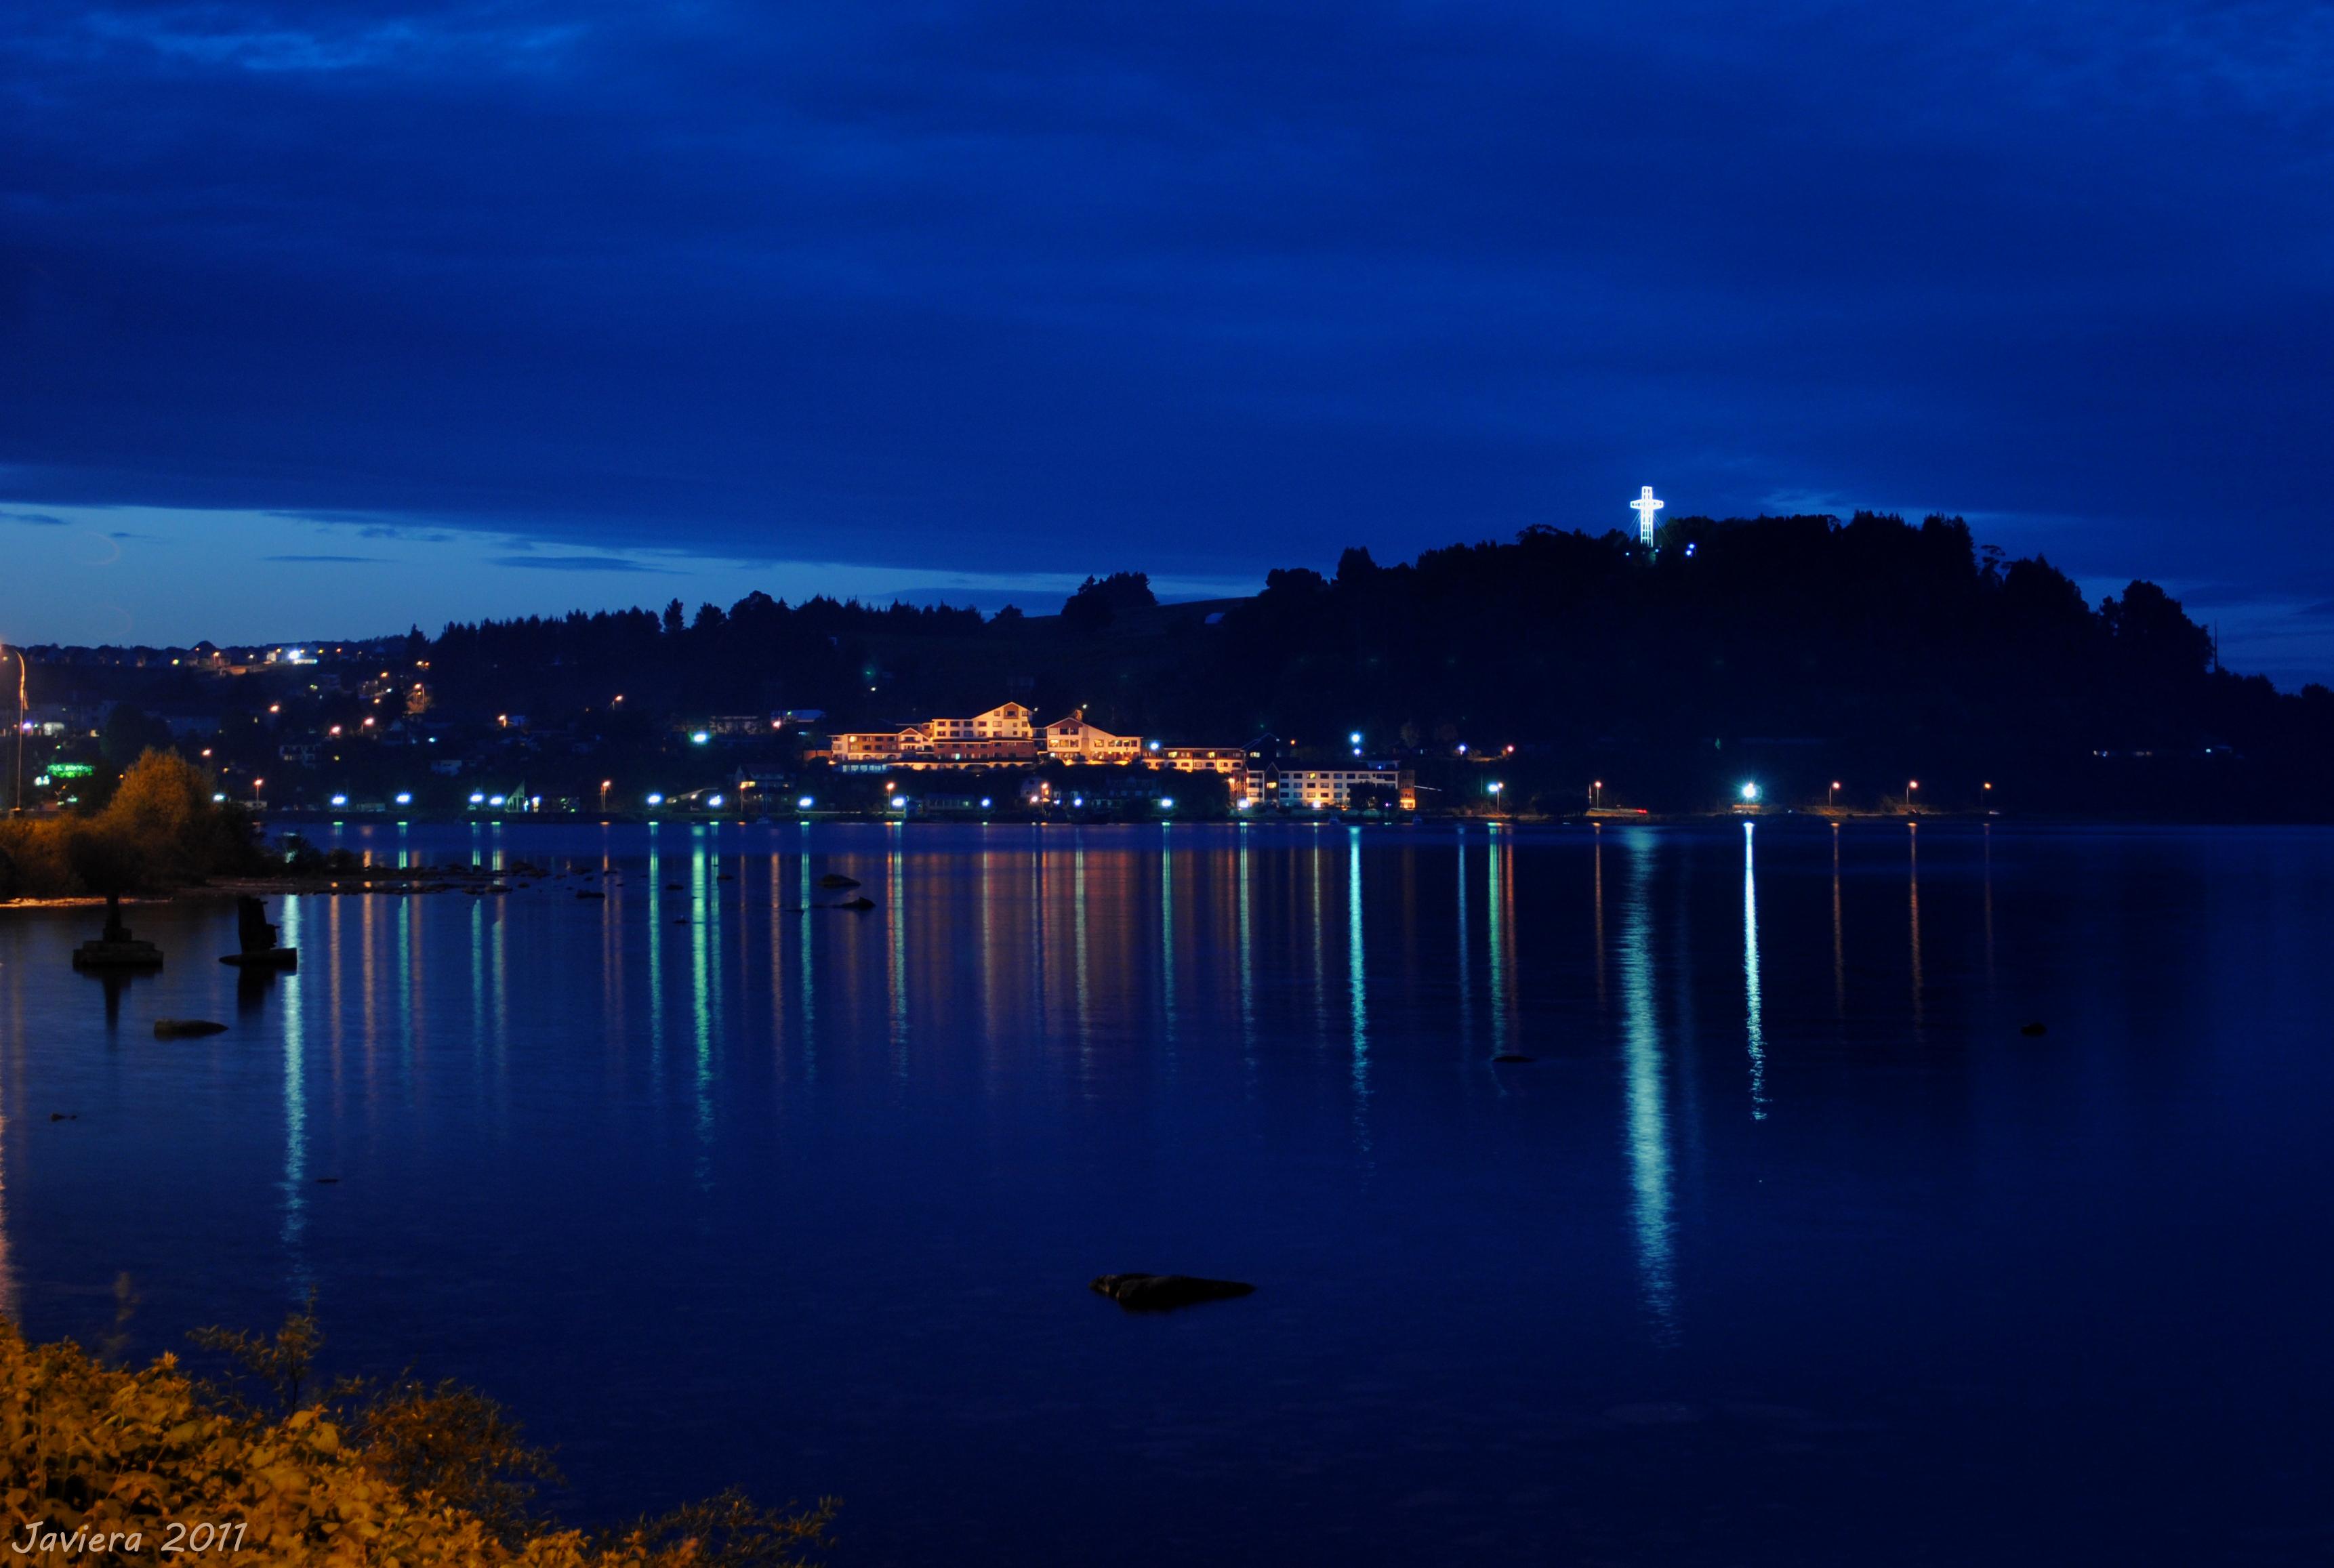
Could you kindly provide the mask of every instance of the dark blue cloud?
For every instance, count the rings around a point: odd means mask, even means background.
[[[1870,505],[1965,510],[1988,532],[2096,576],[2142,573],[2312,600],[2334,588],[2334,447],[2319,434],[2334,384],[2329,14],[2312,4],[1984,0],[1949,8],[1663,0],[1626,6],[854,6],[205,4],[12,11],[0,32],[0,467],[21,499],[226,505],[502,531],[598,553],[636,546],[1020,572],[1137,560],[1162,572],[1255,571],[1366,542],[1384,554],[1543,522],[1605,527],[1645,481],[1688,512]]]
[[[591,572],[664,573],[664,569],[651,566],[622,557],[601,555],[545,555],[522,553],[491,558],[491,565],[525,569]]]

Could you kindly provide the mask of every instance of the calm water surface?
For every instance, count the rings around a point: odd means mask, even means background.
[[[1692,829],[768,827],[342,829],[335,841],[387,861],[516,860],[616,871],[603,902],[548,879],[502,897],[301,897],[276,914],[302,972],[239,996],[230,904],[134,910],[170,967],[113,990],[67,967],[88,912],[0,912],[0,1298],[31,1330],[158,1354],[202,1323],[265,1326],[314,1288],[339,1370],[459,1376],[495,1391],[563,1456],[571,1515],[603,1519],[741,1483],[767,1499],[841,1494],[844,1563],[2325,1563],[2334,1553],[2333,1337],[2334,835],[2311,832],[2080,832],[1774,821]],[[1135,1268],[1253,1279],[1255,1297],[1165,1317],[1131,1317],[1084,1288],[1093,1274]],[[798,911],[828,871],[862,879],[875,912]],[[228,1021],[212,1039],[155,1040],[162,1015]]]

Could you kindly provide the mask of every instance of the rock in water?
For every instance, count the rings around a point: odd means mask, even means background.
[[[2021,1035],[2027,1037],[2040,1037],[2047,1034],[2047,1025],[2038,1021],[2025,1024],[2020,1029]]]
[[[204,1036],[227,1032],[227,1024],[208,1020],[160,1018],[154,1023],[154,1033],[157,1037],[166,1038]]]
[[[1135,1274],[1104,1275],[1092,1281],[1089,1288],[1117,1302],[1124,1309],[1131,1312],[1164,1311],[1210,1301],[1232,1299],[1252,1294],[1256,1287],[1248,1283],[1173,1275]]]

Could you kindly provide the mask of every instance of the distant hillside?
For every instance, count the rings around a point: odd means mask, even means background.
[[[2139,581],[2094,607],[2050,564],[1978,546],[1960,518],[1858,515],[1674,520],[1648,556],[1628,536],[1530,529],[1511,542],[1456,545],[1390,566],[1349,549],[1328,577],[1303,567],[1274,572],[1256,598],[1159,606],[1138,573],[1093,580],[1055,615],[749,597],[734,604],[451,625],[378,659],[427,678],[432,724],[495,726],[500,715],[524,714],[538,737],[528,775],[550,779],[562,755],[578,789],[670,747],[673,717],[818,708],[831,728],[887,726],[1022,700],[1046,718],[1079,707],[1104,727],[1193,744],[1238,744],[1268,732],[1316,756],[1345,755],[1356,731],[1370,753],[1403,752],[1439,804],[1481,794],[1494,757],[1506,805],[1572,810],[1601,779],[1607,802],[1679,809],[1719,804],[1752,780],[1777,804],[1824,801],[1837,780],[1844,804],[1884,806],[1917,779],[1922,803],[2024,811],[2305,818],[2334,816],[2334,693],[2315,685],[2293,695],[2219,668],[2209,636],[2156,586]],[[299,701],[252,732],[333,721],[330,702]],[[156,701],[192,701],[185,672],[148,677]],[[394,717],[396,695],[343,716]]]

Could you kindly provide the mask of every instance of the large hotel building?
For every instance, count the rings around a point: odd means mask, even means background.
[[[1404,810],[1415,806],[1411,773],[1392,764],[1360,763],[1337,768],[1250,767],[1249,750],[1237,746],[1172,746],[1105,731],[1077,712],[1038,727],[1028,707],[1011,701],[973,717],[936,718],[891,730],[835,734],[824,752],[807,754],[848,772],[997,767],[1037,764],[1139,765],[1161,771],[1224,774],[1234,803],[1243,806],[1275,803],[1308,810],[1345,810],[1357,789],[1393,789]]]

